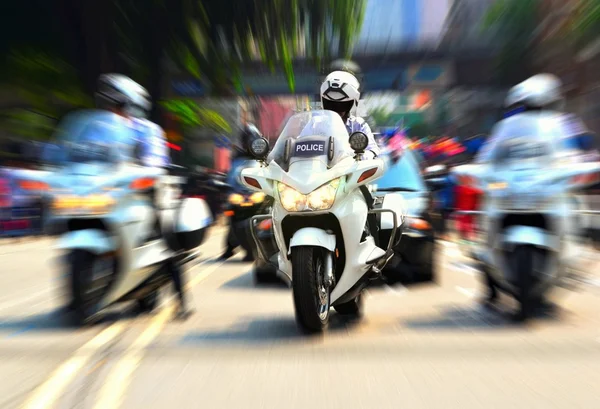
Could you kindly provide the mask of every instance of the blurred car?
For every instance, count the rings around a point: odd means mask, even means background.
[[[12,237],[33,235],[42,233],[43,229],[43,220],[45,209],[42,193],[22,185],[24,183],[19,176],[41,171],[18,169],[4,168],[0,170],[0,196],[1,200],[0,213],[0,236],[7,236]]]
[[[400,241],[394,246],[395,254],[384,273],[389,280],[394,281],[399,279],[410,282],[426,282],[435,280],[435,238],[431,213],[432,205],[431,194],[421,174],[418,160],[413,151],[407,149],[396,163],[391,163],[386,173],[371,186],[376,207],[381,204],[386,193],[393,192],[401,192],[406,203],[407,217],[406,227]],[[388,243],[390,238],[391,230],[380,230],[380,243]]]

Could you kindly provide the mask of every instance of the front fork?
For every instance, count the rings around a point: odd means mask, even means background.
[[[252,238],[256,244],[257,252],[257,258],[264,263],[273,265],[268,258],[256,233],[256,227],[263,221],[270,219],[272,220],[272,215],[256,215],[250,218],[250,230]]]

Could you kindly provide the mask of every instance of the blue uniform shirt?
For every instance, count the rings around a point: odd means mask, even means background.
[[[155,167],[163,167],[167,166],[171,163],[165,133],[163,129],[158,125],[146,119],[133,119],[133,129],[135,133],[135,137],[136,143],[140,144],[142,148],[142,152],[141,161],[144,166]]]

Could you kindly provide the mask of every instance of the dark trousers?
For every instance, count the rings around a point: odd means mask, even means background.
[[[174,260],[170,259],[171,260],[167,261],[166,267],[173,283],[174,289],[181,304],[184,305],[185,301],[185,296],[183,278],[183,273],[181,268]]]

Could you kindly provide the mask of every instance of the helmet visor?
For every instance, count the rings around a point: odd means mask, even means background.
[[[349,113],[354,105],[354,101],[347,101],[341,102],[333,101],[323,98],[322,101],[323,109],[333,111],[339,113],[337,114]]]

